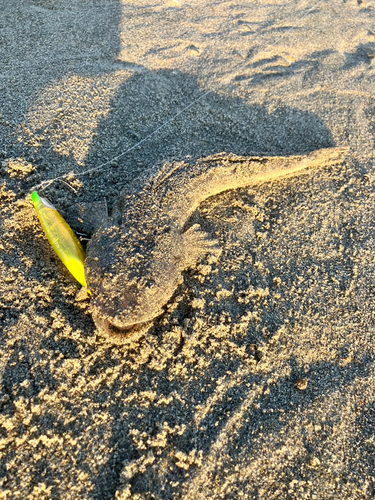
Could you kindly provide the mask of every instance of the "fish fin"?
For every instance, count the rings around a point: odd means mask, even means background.
[[[217,240],[210,239],[206,233],[200,229],[200,224],[195,224],[183,233],[185,250],[185,260],[187,267],[195,264],[197,260],[208,254],[214,255],[218,257],[222,251],[218,244]]]
[[[108,219],[108,215],[107,204],[105,200],[101,201],[88,203],[81,203],[73,205],[69,210],[67,216],[67,221],[77,233],[82,233],[90,237],[103,222]]]

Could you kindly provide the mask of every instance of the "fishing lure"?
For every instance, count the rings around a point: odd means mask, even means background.
[[[36,191],[31,194],[31,198],[41,225],[47,237],[49,242],[57,255],[73,276],[82,286],[86,287],[86,282],[84,272],[85,253],[78,239],[68,224],[55,208],[47,199],[40,197]]]

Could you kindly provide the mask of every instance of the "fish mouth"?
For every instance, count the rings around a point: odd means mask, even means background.
[[[130,340],[134,340],[141,335],[147,331],[152,323],[152,320],[144,323],[136,323],[128,325],[122,327],[115,325],[109,320],[100,316],[93,314],[93,319],[96,326],[100,334],[102,334],[113,342],[118,343],[123,343]]]
[[[134,290],[130,289],[123,292],[121,296],[108,297],[104,290],[102,289],[92,297],[90,306],[91,314],[96,325],[99,330],[109,336],[121,335],[126,337],[130,331],[143,322],[135,321],[133,323],[131,317],[134,316],[134,311],[137,305],[135,298]],[[121,314],[117,314],[117,311],[126,312],[125,321],[121,321]]]
[[[109,334],[120,334],[125,335],[140,323],[122,327],[118,326],[112,323],[112,322],[105,318],[100,317],[96,315],[92,315],[95,323],[98,328],[104,331]]]
[[[90,310],[93,319],[98,331],[111,340],[118,340],[123,342],[130,338],[133,338],[141,332],[145,332],[149,329],[156,317],[162,313],[164,309],[160,309],[157,314],[149,314],[147,308],[142,312],[140,306],[143,302],[136,299],[134,289],[130,288],[126,290],[122,290],[121,296],[116,296],[106,297],[105,290],[101,290],[91,299]]]

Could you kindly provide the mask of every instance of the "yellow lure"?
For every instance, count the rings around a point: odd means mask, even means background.
[[[68,224],[55,208],[47,199],[40,197],[35,190],[31,196],[38,218],[51,246],[63,263],[74,277],[82,286],[86,287],[86,282],[84,274],[84,269],[85,253],[78,239]]]

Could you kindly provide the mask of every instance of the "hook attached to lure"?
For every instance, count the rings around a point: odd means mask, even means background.
[[[40,197],[36,191],[31,194],[31,198],[41,225],[52,247],[63,263],[74,277],[82,286],[86,287],[86,282],[84,274],[84,269],[85,253],[78,239],[68,224],[55,208],[47,199]]]

